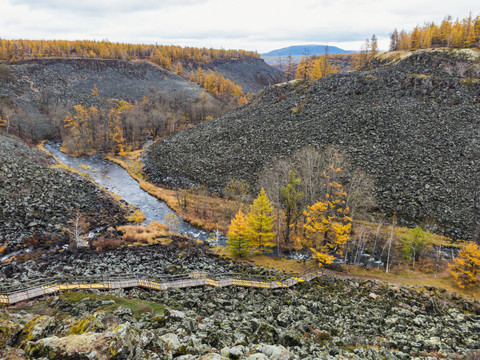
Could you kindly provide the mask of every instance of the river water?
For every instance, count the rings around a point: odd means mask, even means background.
[[[146,218],[144,225],[154,221],[165,223],[165,218],[170,214],[176,215],[174,211],[167,206],[164,202],[158,199],[141,189],[137,181],[131,177],[127,171],[120,166],[105,159],[98,155],[79,157],[72,157],[60,151],[60,144],[56,143],[46,143],[44,148],[65,164],[82,172],[86,172],[93,181],[114,194],[120,195],[122,199],[140,209]],[[179,225],[175,232],[186,235],[193,238],[205,241],[209,239],[217,238],[219,245],[225,245],[225,239],[202,229],[195,227],[184,221],[178,215]]]

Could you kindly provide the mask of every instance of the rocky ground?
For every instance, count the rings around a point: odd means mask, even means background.
[[[76,216],[77,208],[88,223],[88,229],[126,223],[127,210],[108,194],[83,177],[68,171],[49,167],[54,161],[44,153],[27,145],[16,138],[0,134],[0,242],[9,246],[3,250],[3,255],[24,248],[24,239],[31,239],[30,243],[41,242],[48,238],[54,245],[58,245],[61,241],[69,241],[65,231],[71,226],[71,222]]]
[[[455,238],[470,237],[474,231],[472,211],[473,195],[476,191],[475,175],[480,169],[476,155],[480,150],[480,144],[477,140],[480,115],[480,52],[473,49],[422,51],[395,55],[388,59],[382,58],[371,64],[371,69],[336,74],[317,80],[311,85],[299,82],[270,87],[261,98],[237,109],[222,117],[160,141],[153,145],[145,160],[147,172],[152,180],[165,184],[186,186],[190,183],[206,184],[220,190],[230,178],[244,179],[255,185],[259,172],[279,158],[286,158],[308,144],[323,150],[330,144],[335,144],[347,150],[351,164],[362,169],[375,178],[377,199],[386,215],[396,213],[403,223],[412,225],[428,219],[436,221],[445,233]]]
[[[255,275],[273,275],[275,271],[248,266],[244,266],[230,260],[219,257],[211,252],[208,245],[178,237],[173,237],[174,241],[169,245],[156,245],[132,247],[121,247],[111,251],[101,252],[86,248],[80,249],[53,249],[40,255],[34,260],[24,261],[15,261],[0,265],[0,287],[15,286],[33,280],[49,278],[59,278],[85,276],[92,276],[106,274],[140,274],[161,275],[165,274],[176,275],[195,271],[218,272],[238,272]]]
[[[264,290],[233,287],[220,289],[205,287],[160,292],[140,289],[65,293],[4,309],[0,315],[0,358],[19,359],[195,359],[210,360],[219,359],[412,359],[476,359],[480,345],[480,303],[434,288],[421,291],[417,288],[394,286],[379,282],[323,276],[313,281],[285,290]],[[177,239],[171,245],[134,248],[125,248],[95,254],[86,250],[64,253],[38,262],[16,263],[1,267],[2,283],[52,274],[91,274],[103,272],[130,272],[150,270],[155,273],[180,273],[198,269],[209,271],[239,271],[249,273],[266,273],[265,269],[243,266],[209,253],[206,247]]]

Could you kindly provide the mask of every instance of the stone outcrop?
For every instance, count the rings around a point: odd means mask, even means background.
[[[383,212],[389,215],[396,213],[404,224],[418,224],[424,221],[435,222],[440,226],[439,230],[452,237],[470,237],[475,232],[473,207],[477,184],[476,178],[480,169],[478,132],[480,115],[480,57],[478,49],[442,50],[387,54],[372,62],[365,71],[340,73],[317,80],[312,84],[296,81],[268,88],[261,97],[219,118],[158,142],[152,146],[145,159],[146,169],[151,179],[164,184],[186,186],[190,183],[208,184],[215,189],[221,189],[230,178],[244,179],[254,185],[259,172],[278,158],[286,158],[308,144],[323,150],[331,143],[346,149],[352,165],[362,169],[375,178],[376,184],[375,194]]]
[[[90,223],[90,229],[102,226],[107,227],[112,224],[119,224],[126,223],[125,216],[128,212],[105,191],[101,189],[85,178],[69,171],[49,167],[55,162],[50,157],[35,148],[31,148],[16,138],[0,134],[0,238],[2,242],[8,244],[8,250],[4,254],[17,249],[25,238],[34,238],[33,242],[41,242],[44,235],[52,235],[51,240],[55,243],[55,238],[63,238],[78,209],[86,221]]]

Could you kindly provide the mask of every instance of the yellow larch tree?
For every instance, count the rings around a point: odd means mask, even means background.
[[[455,258],[454,263],[450,265],[450,272],[458,286],[463,289],[474,286],[478,280],[477,276],[480,270],[480,248],[477,244],[473,242],[469,242],[460,252],[457,258]]]
[[[276,234],[273,230],[273,226],[275,218],[273,214],[273,206],[270,202],[264,188],[262,188],[258,196],[250,207],[250,210],[246,217],[248,228],[248,237],[250,240],[250,251],[253,253],[271,252],[275,244],[273,240]]]
[[[248,255],[249,248],[250,244],[248,236],[248,225],[244,214],[241,209],[237,213],[234,219],[232,219],[227,234],[227,247],[230,252],[233,256],[244,257]]]
[[[308,207],[304,213],[305,219],[303,227],[303,245],[309,247],[312,253],[313,258],[317,260],[320,267],[333,262],[336,254],[341,256],[343,247],[349,239],[352,220],[348,215],[349,210],[345,203],[347,194],[343,189],[341,184],[336,181],[336,175],[341,172],[341,168],[336,168],[332,163],[328,173],[324,173],[328,183],[328,187],[324,200],[318,202],[313,205]]]

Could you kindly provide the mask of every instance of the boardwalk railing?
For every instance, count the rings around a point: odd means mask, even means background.
[[[32,281],[20,286],[0,288],[0,304],[7,305],[66,290],[91,289],[115,289],[139,287],[157,290],[166,290],[172,288],[183,288],[203,286],[209,286],[220,287],[233,286],[274,289],[291,287],[301,282],[308,282],[320,275],[319,269],[312,268],[303,272],[283,277],[252,275],[233,273],[216,273],[196,272],[179,275],[170,275],[154,276],[142,273],[134,274],[107,274],[99,276],[68,278],[51,278]]]

